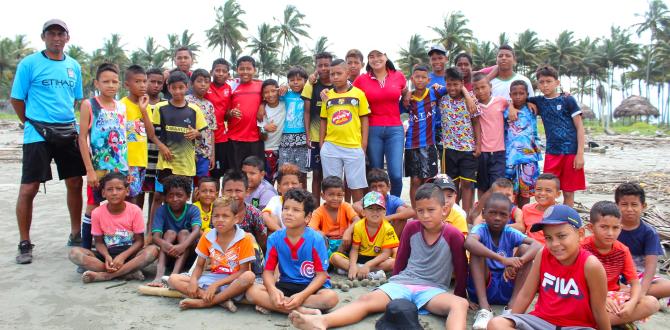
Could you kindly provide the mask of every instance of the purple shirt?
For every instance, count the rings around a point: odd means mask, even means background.
[[[259,185],[254,191],[247,195],[245,199],[245,203],[249,204],[260,210],[264,209],[267,204],[272,197],[278,195],[272,184],[263,179]]]

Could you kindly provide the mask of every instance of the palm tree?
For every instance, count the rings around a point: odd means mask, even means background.
[[[315,46],[312,50],[312,53],[315,55],[324,52],[326,52],[329,45],[328,44],[328,39],[326,36],[322,36],[316,41]]]
[[[112,34],[110,38],[105,40],[104,46],[100,49],[103,60],[109,63],[113,63],[117,65],[121,68],[125,67],[129,60],[125,53],[124,47],[121,43],[121,38],[119,34]]]
[[[537,67],[539,58],[538,55],[541,48],[541,42],[536,32],[528,29],[518,35],[517,41],[514,43],[514,47],[517,63],[517,70],[528,76],[532,69]]]
[[[133,52],[130,57],[131,63],[140,65],[145,68],[162,68],[167,61],[169,56],[166,50],[159,45],[157,45],[155,39],[152,37],[148,37],[146,40],[146,44],[144,48],[140,48]]]
[[[300,66],[304,68],[308,72],[310,72],[313,65],[313,61],[311,56],[307,55],[304,51],[300,46],[297,45],[292,47],[287,57],[283,62],[282,70],[282,74],[287,72],[292,67],[296,66]]]
[[[276,36],[277,32],[277,28],[265,23],[258,26],[258,37],[251,37],[251,41],[248,46],[251,50],[251,55],[258,54],[259,57],[258,66],[259,73],[266,75],[270,75],[278,70],[278,62],[279,62],[275,53],[279,45]]]
[[[399,53],[400,57],[398,60],[398,64],[407,78],[411,75],[412,69],[415,65],[425,63],[429,63],[429,59],[428,55],[426,51],[427,45],[427,41],[422,38],[419,34],[415,34],[410,37],[409,43],[407,48],[401,48]]]
[[[432,41],[441,43],[447,51],[447,55],[449,58],[452,53],[457,53],[468,49],[473,40],[473,33],[471,29],[467,28],[468,20],[461,11],[450,12],[444,19],[442,27],[429,27],[438,34],[438,37]]]
[[[239,51],[241,48],[240,42],[246,41],[246,37],[243,36],[242,31],[247,29],[247,25],[240,17],[246,13],[235,0],[227,0],[222,8],[220,5],[216,10],[216,18],[215,25],[205,32],[209,41],[208,46],[214,48],[219,47],[221,57],[225,58],[227,49]]]
[[[485,67],[491,66],[496,64],[497,50],[491,42],[487,41],[473,45],[473,70],[479,70]]]
[[[560,77],[561,73],[566,74],[567,72],[567,64],[576,57],[578,53],[578,49],[576,45],[577,41],[573,39],[574,32],[565,30],[559,34],[554,43],[549,42],[545,45],[544,52],[547,61],[557,69]]]
[[[636,14],[636,16],[643,16],[644,20],[636,25],[638,29],[636,31],[639,37],[643,32],[648,31],[650,32],[650,40],[649,45],[651,49],[646,55],[652,56],[654,52],[654,41],[657,41],[660,28],[663,24],[667,24],[670,20],[670,13],[666,4],[660,0],[651,0],[649,3],[649,9],[642,15]],[[647,97],[649,97],[650,71],[651,57],[649,57],[646,62],[647,63],[646,72],[646,77],[645,79],[647,83],[646,90]]]
[[[83,94],[85,98],[91,96],[93,91],[92,89],[94,77],[91,68],[91,57],[82,47],[72,44],[67,48],[66,54],[75,60],[80,64],[82,77]]]
[[[577,85],[575,93],[579,95],[580,102],[583,102],[584,95],[588,92],[591,96],[591,101],[594,101],[593,93],[595,93],[595,87],[594,80],[602,79],[604,71],[598,62],[598,50],[600,39],[591,40],[588,36],[584,39],[579,41],[576,46],[577,50],[576,55],[570,63],[569,71],[577,78]],[[592,102],[591,108],[595,109]]]
[[[281,41],[282,47],[280,58],[284,60],[284,51],[287,45],[291,45],[297,43],[300,35],[309,38],[309,33],[303,29],[311,26],[301,21],[305,18],[305,15],[299,12],[295,6],[288,4],[284,11],[283,21],[277,26],[278,34],[277,38]]]
[[[495,45],[497,49],[498,48],[503,45],[509,45],[511,44],[509,36],[506,32],[503,32],[499,34],[498,39],[498,43]]]

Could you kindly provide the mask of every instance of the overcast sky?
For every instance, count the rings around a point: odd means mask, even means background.
[[[610,1],[600,0],[529,1],[458,0],[448,1],[382,1],[348,0],[332,1],[292,0],[266,1],[240,0],[241,8],[247,12],[243,17],[249,28],[248,34],[257,35],[257,26],[264,22],[277,24],[274,18],[281,19],[286,4],[294,4],[306,17],[305,22],[311,25],[309,32],[312,39],[302,38],[301,45],[305,48],[312,49],[317,38],[323,35],[328,37],[331,51],[342,57],[349,48],[359,48],[365,53],[373,47],[380,47],[386,51],[391,59],[395,61],[399,49],[406,46],[411,35],[419,32],[426,40],[438,37],[428,26],[440,25],[450,11],[461,10],[469,20],[469,26],[477,39],[495,41],[501,32],[508,32],[514,41],[517,34],[529,28],[538,32],[540,38],[554,40],[563,29],[573,30],[578,38],[588,36],[595,37],[607,35],[611,25],[629,26],[643,20],[635,14],[643,14],[649,6],[645,0]],[[50,18],[61,18],[69,25],[71,37],[70,44],[80,45],[89,52],[100,47],[112,33],[120,33],[125,51],[131,51],[144,46],[146,37],[153,36],[163,45],[167,45],[167,33],[181,33],[185,28],[194,33],[194,38],[202,47],[196,67],[208,68],[212,60],[218,57],[219,49],[208,49],[204,31],[214,24],[216,6],[223,5],[224,1],[201,0],[181,1],[170,0],[60,1],[23,0],[6,3],[3,18],[0,22],[0,37],[26,34],[33,48],[40,49],[44,46],[40,36],[42,24]]]

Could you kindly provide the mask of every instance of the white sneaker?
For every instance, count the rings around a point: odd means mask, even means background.
[[[337,267],[336,273],[339,275],[348,275],[348,272],[345,270],[338,268]]]
[[[385,279],[386,277],[386,275],[384,271],[383,270],[379,270],[377,271],[368,273],[368,279],[371,280],[378,280]]]
[[[493,317],[494,316],[492,311],[485,309],[480,309],[476,314],[472,329],[475,330],[486,330],[489,322]]]
[[[503,310],[502,311],[501,315],[511,315],[512,313],[511,309],[508,308],[508,306],[504,306]]]

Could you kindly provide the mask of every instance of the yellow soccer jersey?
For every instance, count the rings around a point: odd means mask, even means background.
[[[367,231],[366,224],[366,219],[362,219],[354,225],[353,234],[353,244],[359,245],[359,255],[371,257],[375,257],[381,253],[383,249],[392,249],[399,246],[399,240],[392,225],[388,221],[384,220],[376,233],[372,233],[372,235]]]
[[[327,120],[327,124],[325,140],[339,146],[347,148],[360,148],[362,145],[361,117],[370,114],[368,102],[364,92],[352,85],[346,93],[336,93],[334,89],[328,90],[328,101],[322,104],[320,117]]]
[[[124,103],[126,107],[126,133],[128,153],[127,152],[128,166],[147,167],[148,158],[147,135],[141,112],[139,105],[129,100],[128,97],[123,97],[120,102]],[[147,105],[147,112],[151,120],[151,108]]]

